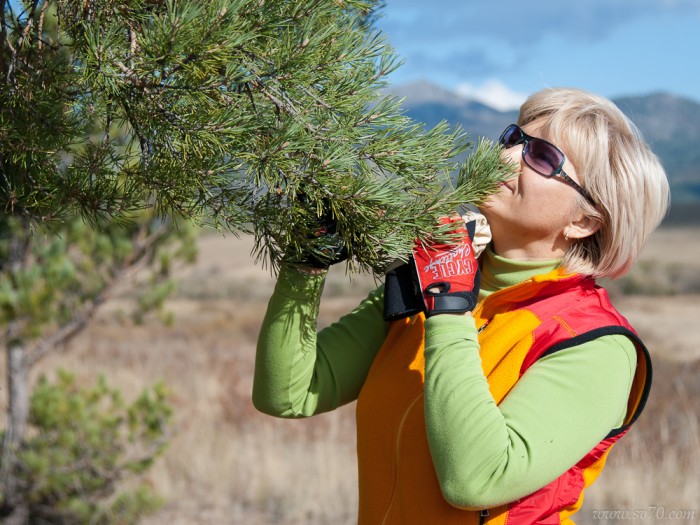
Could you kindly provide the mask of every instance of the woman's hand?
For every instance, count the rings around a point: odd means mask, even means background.
[[[457,242],[450,244],[434,243],[425,245],[417,240],[413,252],[413,261],[425,307],[426,317],[443,313],[461,313],[470,312],[476,306],[480,282],[480,271],[474,252],[472,241],[474,223],[469,224],[472,228],[471,235],[460,218],[446,217],[441,220],[441,224],[454,224],[451,233],[457,236]]]

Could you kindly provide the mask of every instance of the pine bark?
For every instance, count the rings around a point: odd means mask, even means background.
[[[25,437],[29,414],[29,369],[26,358],[26,347],[21,341],[11,341],[7,348],[7,368],[8,402],[6,429],[0,463],[2,467],[0,472],[3,489],[3,507],[10,510],[10,514],[3,519],[3,523],[7,525],[25,525],[29,519],[29,508],[27,502],[21,495],[21,481],[17,474],[19,462],[17,454]]]

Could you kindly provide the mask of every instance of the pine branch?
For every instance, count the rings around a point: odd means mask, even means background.
[[[58,0],[56,41],[64,45],[33,54],[23,47],[15,77],[21,89],[4,122],[13,122],[12,141],[0,143],[13,156],[0,159],[4,191],[1,205],[32,217],[60,217],[76,209],[86,217],[119,216],[153,199],[158,215],[177,215],[237,233],[253,231],[259,256],[276,268],[289,245],[301,249],[319,215],[331,212],[357,268],[378,272],[391,258],[404,256],[414,237],[432,229],[436,215],[448,213],[461,203],[481,201],[493,188],[490,171],[499,171],[493,162],[484,164],[455,186],[449,176],[459,168],[455,159],[470,146],[466,134],[443,123],[429,130],[405,116],[398,100],[378,93],[399,61],[379,32],[368,23],[378,2],[357,0],[337,1],[230,0],[115,3],[104,0]],[[39,124],[51,132],[41,136],[25,132]],[[30,34],[46,23],[37,10]],[[16,44],[20,33],[15,33],[6,45]],[[51,88],[37,93],[37,84]]]
[[[63,323],[59,329],[38,341],[26,357],[27,364],[30,368],[49,354],[66,345],[71,340],[80,333],[94,317],[101,306],[111,298],[116,288],[144,267],[154,248],[168,233],[168,229],[163,225],[147,235],[147,223],[143,223],[136,237],[136,241],[130,254],[125,257],[119,268],[111,274],[98,294],[90,301],[85,302],[80,309],[73,316],[71,320]]]

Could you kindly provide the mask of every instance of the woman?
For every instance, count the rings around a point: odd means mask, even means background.
[[[315,322],[325,271],[291,265],[283,266],[259,337],[253,397],[260,411],[283,417],[303,417],[330,410],[357,399],[360,524],[482,523],[545,524],[565,522],[581,506],[583,489],[597,477],[613,444],[639,415],[650,386],[650,365],[647,351],[625,319],[610,305],[605,291],[595,286],[595,278],[615,278],[625,273],[636,259],[646,239],[664,216],[670,194],[664,171],[629,120],[607,99],[574,89],[548,89],[531,96],[522,106],[517,125],[508,126],[500,139],[508,159],[518,165],[518,173],[482,206],[494,240],[464,276],[444,277],[431,295],[427,261],[455,247],[415,247],[415,264],[425,300],[421,314],[384,318],[384,287],[372,292],[353,312],[316,334]],[[465,304],[454,309],[437,307],[449,295]],[[473,252],[467,235],[461,253]],[[478,304],[468,299],[478,291]],[[467,258],[459,268],[470,268]]]

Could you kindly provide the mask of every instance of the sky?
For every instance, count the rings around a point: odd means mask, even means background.
[[[390,83],[396,85],[419,80],[426,80],[503,110],[517,108],[527,95],[546,87],[574,86],[611,98],[665,91],[700,103],[700,0],[386,0],[376,25],[404,63],[389,77]]]

